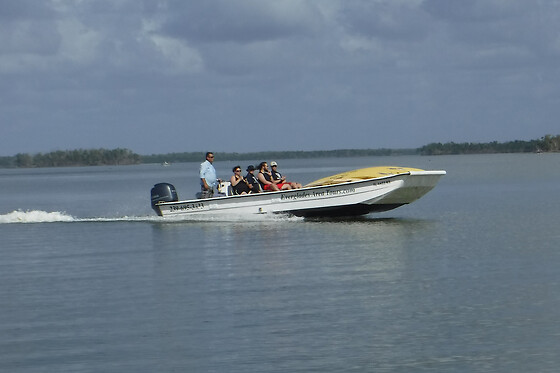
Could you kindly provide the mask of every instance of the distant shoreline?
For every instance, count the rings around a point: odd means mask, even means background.
[[[274,151],[243,153],[221,152],[217,151],[220,160],[229,161],[242,161],[260,159],[293,159],[335,157],[339,158],[350,157],[381,156],[416,155],[426,155],[430,156],[445,155],[478,154],[529,153],[541,153],[560,152],[560,136],[545,135],[542,139],[525,141],[519,140],[500,143],[495,141],[487,143],[431,143],[419,148],[411,149],[347,149],[312,151]],[[204,152],[190,152],[144,155],[137,154],[128,149],[117,148],[112,150],[102,149],[82,149],[33,154],[21,153],[14,156],[0,157],[0,168],[28,168],[115,165],[148,164],[159,163],[163,164],[198,161],[204,158]]]

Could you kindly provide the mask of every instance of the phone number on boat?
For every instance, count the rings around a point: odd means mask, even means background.
[[[176,211],[187,211],[204,210],[205,208],[205,204],[201,202],[197,203],[193,203],[177,205],[173,205],[169,206],[169,208],[171,212]]]

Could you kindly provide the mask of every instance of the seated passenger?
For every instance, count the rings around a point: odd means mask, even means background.
[[[255,168],[253,165],[249,165],[247,169],[247,174],[245,178],[246,179],[248,183],[252,193],[257,193],[262,192],[262,189],[260,184],[257,178],[254,174]]]
[[[233,191],[233,194],[238,195],[246,194],[250,193],[253,186],[249,184],[245,178],[241,174],[241,168],[239,165],[234,167],[232,171],[234,173],[230,179],[231,186]]]
[[[268,168],[268,164],[265,162],[261,162],[259,165],[259,170],[258,179],[264,191],[271,191],[288,190],[293,188],[287,183],[282,183],[281,180],[273,180],[272,175]]]
[[[285,176],[281,176],[283,175],[277,171],[278,164],[274,161],[272,161],[270,165],[272,170],[271,172],[273,181],[274,180],[278,180],[282,183],[286,183],[290,185],[292,189],[297,189],[302,188],[302,184],[295,182],[287,182]]]

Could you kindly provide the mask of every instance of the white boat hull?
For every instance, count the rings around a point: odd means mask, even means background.
[[[306,187],[299,189],[243,195],[224,196],[205,199],[199,199],[171,202],[158,202],[153,207],[157,214],[161,216],[236,214],[258,214],[283,213],[306,217],[319,216],[349,216],[390,210],[412,202],[429,192],[436,184],[441,176],[445,175],[445,171],[412,171],[405,173],[323,186]]]

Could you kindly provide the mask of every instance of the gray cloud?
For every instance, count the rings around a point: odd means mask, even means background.
[[[426,38],[431,29],[430,18],[428,14],[422,9],[421,3],[413,1],[405,2],[400,1],[390,2],[362,1],[347,2],[341,11],[340,20],[348,32],[357,34],[390,42],[395,41],[414,42]]]
[[[202,2],[190,2],[176,1],[170,2],[168,10],[173,10],[165,16],[159,31],[169,36],[176,37],[195,43],[233,43],[244,44],[305,36],[312,34],[320,16],[315,8],[307,2],[293,1],[270,2],[255,0],[246,0],[233,2],[225,0],[210,0]]]
[[[228,151],[275,149],[308,149],[366,147],[414,147],[433,141],[485,141],[535,138],[558,130],[554,119],[559,113],[560,2],[553,0],[529,2],[522,0],[372,0],[272,1],[260,0],[156,1],[146,0],[76,1],[55,0],[49,1],[0,1],[0,121],[3,131],[0,148],[3,155],[81,147],[128,147],[141,153],[214,149]],[[239,148],[239,143],[231,140],[257,132],[274,141],[253,141],[250,149]]]

